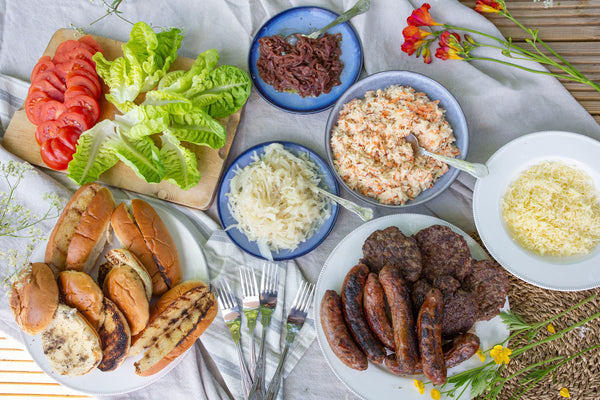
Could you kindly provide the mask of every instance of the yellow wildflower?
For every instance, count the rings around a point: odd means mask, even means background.
[[[478,355],[482,363],[483,362],[484,362],[486,358],[486,357],[482,350],[480,349],[477,350],[477,355]]]
[[[490,352],[490,356],[494,358],[494,362],[499,365],[504,364],[508,364],[510,360],[510,355],[512,354],[512,350],[506,347],[506,348],[501,345],[495,345]]]
[[[567,388],[564,387],[560,389],[560,395],[565,398],[571,398],[569,391]]]
[[[435,400],[440,400],[441,396],[441,394],[439,390],[434,388],[431,392],[431,398]]]
[[[552,323],[549,323],[547,326],[547,331],[552,334],[556,333],[555,329]]]
[[[417,388],[418,389],[420,394],[424,394],[425,390],[424,383],[420,380],[414,379],[414,383]]]

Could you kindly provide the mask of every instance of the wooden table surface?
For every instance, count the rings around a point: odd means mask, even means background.
[[[552,8],[544,8],[543,2],[507,0],[507,6],[512,15],[527,27],[539,29],[539,37],[546,42],[570,63],[590,79],[600,82],[600,0],[577,1],[571,0],[555,0]],[[22,344],[0,336],[0,398],[34,398],[38,399],[77,398],[85,398],[86,396],[55,383],[41,371],[24,350]],[[600,124],[600,92],[596,91],[588,86],[563,80],[563,84]],[[506,19],[492,14],[487,14],[506,37],[511,37],[515,43],[523,44],[525,33]],[[474,6],[475,0],[460,0],[465,5]]]

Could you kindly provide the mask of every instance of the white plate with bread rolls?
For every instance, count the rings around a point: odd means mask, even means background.
[[[52,304],[55,311],[51,322],[40,320],[21,333],[27,349],[40,368],[48,375],[63,385],[84,393],[96,395],[116,395],[136,390],[161,378],[179,363],[188,349],[214,318],[217,308],[208,286],[208,270],[202,249],[196,239],[202,235],[184,214],[167,205],[116,198],[112,206],[108,200],[107,211],[98,203],[92,213],[93,201],[83,200],[85,188],[77,192],[67,205],[51,235],[32,253],[32,260],[37,262],[34,274],[48,280],[48,266],[52,266],[58,283],[50,285],[49,296],[42,295],[36,300],[38,304],[49,298],[55,299],[46,303],[58,303],[54,292],[57,287],[60,293],[60,305]],[[20,314],[15,313],[17,322],[24,330],[41,307],[23,298],[24,289],[20,289]],[[75,336],[81,345],[73,349],[78,355],[77,361],[61,352],[62,343]],[[140,230],[144,239],[137,238],[137,245],[148,245],[143,249],[135,248],[136,240],[127,229]],[[54,263],[71,264],[71,270],[58,271]],[[108,190],[95,188],[91,197],[98,199]],[[146,227],[142,226],[144,213],[148,213],[150,221]],[[209,299],[206,309],[200,309],[201,298]],[[153,273],[146,263],[153,261],[157,264]],[[182,340],[193,328],[193,340]],[[159,350],[165,339],[165,355]],[[80,225],[85,223],[91,225],[83,230]],[[172,325],[178,311],[180,319]],[[188,312],[196,316],[184,319]],[[170,340],[179,334],[178,341]],[[47,326],[40,334],[40,326]],[[184,325],[195,317],[192,324]],[[201,313],[207,317],[202,321]]]
[[[317,337],[321,350],[334,373],[353,393],[362,398],[372,400],[398,399],[411,400],[422,400],[423,396],[416,388],[413,380],[418,379],[426,383],[429,379],[423,375],[413,375],[399,376],[392,373],[382,364],[376,364],[367,360],[367,356],[351,368],[348,364],[352,362],[352,349],[360,350],[353,335],[347,336],[350,332],[349,328],[341,331],[336,327],[330,328],[334,323],[344,324],[347,319],[341,311],[332,319],[330,309],[343,309],[340,297],[331,292],[342,293],[345,280],[351,269],[355,270],[358,265],[366,262],[363,253],[363,244],[375,231],[384,230],[389,227],[396,227],[407,237],[411,236],[423,229],[436,225],[447,227],[464,238],[473,260],[488,260],[489,256],[479,244],[463,231],[449,223],[433,217],[416,214],[398,214],[379,218],[364,224],[346,236],[331,253],[323,267],[316,286],[315,301]],[[489,320],[476,322],[468,332],[478,336],[481,349],[485,350],[507,338],[509,333],[498,315]],[[447,370],[447,376],[481,365],[479,358],[475,356]],[[328,334],[331,341],[338,341],[340,347],[334,352],[328,338]],[[336,296],[340,305],[335,307],[326,301]],[[471,394],[467,391],[459,398],[468,400]],[[345,354],[347,358],[344,362],[337,354]],[[429,383],[425,388],[428,393],[433,388]],[[503,310],[509,306],[507,298]],[[385,349],[388,355],[393,354],[390,350]],[[323,327],[328,323],[330,327]],[[322,310],[322,304],[326,304]]]

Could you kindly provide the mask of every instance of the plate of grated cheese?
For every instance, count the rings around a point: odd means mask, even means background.
[[[486,163],[491,174],[476,183],[473,196],[473,211],[476,227],[485,246],[494,258],[508,271],[527,282],[546,289],[565,291],[586,290],[600,286],[600,157],[600,141],[580,134],[558,131],[545,131],[525,135],[508,143],[498,150]]]

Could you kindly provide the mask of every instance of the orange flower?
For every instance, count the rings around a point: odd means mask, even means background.
[[[431,35],[431,33],[420,29],[415,26],[408,26],[403,29],[403,34],[405,41],[401,47],[402,51],[406,52],[408,55],[412,55],[417,49],[427,42],[425,39]]]
[[[424,3],[420,8],[414,10],[411,15],[407,19],[408,25],[415,26],[431,26],[442,25],[442,24],[435,22],[429,13],[429,9],[432,7],[428,3]]]
[[[460,60],[464,59],[463,55],[465,51],[460,43],[460,36],[456,33],[452,33],[448,31],[444,31],[441,35],[439,41],[440,47],[436,51],[435,56],[443,60],[451,59]]]
[[[475,10],[481,13],[499,13],[504,10],[504,6],[500,2],[492,0],[476,0]]]
[[[428,45],[427,45],[423,47],[422,54],[424,61],[426,64],[430,64],[432,61],[430,49]]]

